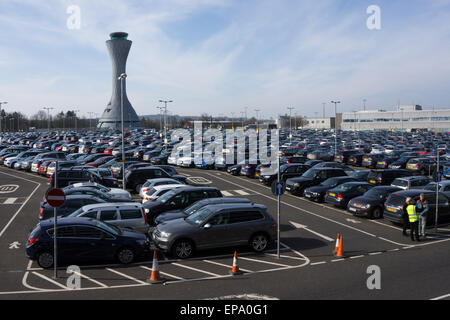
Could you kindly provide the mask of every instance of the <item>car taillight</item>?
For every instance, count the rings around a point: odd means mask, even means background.
[[[406,188],[409,188],[409,182],[406,182]]]
[[[339,199],[343,199],[343,197],[339,192],[337,196],[338,198]]]
[[[29,238],[28,241],[28,245],[32,245],[40,240],[37,238]]]
[[[40,211],[40,216],[44,216],[44,208],[41,208]]]
[[[274,220],[273,219],[272,227],[275,227],[273,228],[277,227],[277,222]]]
[[[328,195],[328,191],[326,191],[325,193],[326,197]]]
[[[53,173],[50,178],[50,183],[53,184],[54,173]]]
[[[141,191],[144,193],[145,193],[151,189],[149,188],[145,188]]]

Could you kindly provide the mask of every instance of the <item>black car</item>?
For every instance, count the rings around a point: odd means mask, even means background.
[[[391,169],[406,169],[406,166],[409,160],[416,158],[413,156],[406,156],[402,155],[400,158],[388,165],[388,168]]]
[[[241,198],[229,198],[223,197],[221,198],[209,198],[197,201],[188,207],[182,210],[173,211],[165,212],[159,215],[155,220],[155,224],[157,225],[161,223],[166,221],[173,220],[186,217],[196,212],[201,208],[207,205],[218,204],[242,203],[250,203],[251,201],[247,199]]]
[[[280,166],[280,180],[285,181],[290,178],[301,176],[301,175],[311,168],[307,165],[301,164],[285,164]],[[278,175],[278,171],[273,172],[273,171],[269,169],[265,172],[262,172],[259,177],[259,181],[266,185],[270,185],[277,179]]]
[[[74,183],[83,182],[87,182],[89,181],[98,183],[108,187],[118,187],[119,185],[118,180],[112,177],[105,176],[101,176],[97,173],[87,168],[82,168],[78,169],[73,167],[74,168],[59,170],[51,175],[51,184],[56,188],[62,188]],[[93,179],[95,181],[90,181]],[[54,184],[56,180],[56,185]]]
[[[364,167],[375,169],[377,163],[383,159],[386,155],[383,153],[378,153],[376,154],[367,154],[363,156],[363,159],[361,165]]]
[[[94,219],[82,218],[63,218],[58,220],[57,228],[58,246],[58,262],[69,263],[112,261],[116,260],[123,264],[128,264],[140,257],[145,257],[149,252],[150,245],[147,236],[141,233],[123,229]],[[31,260],[36,260],[39,266],[43,268],[52,268],[54,260],[54,241],[53,237],[54,227],[54,223],[52,219],[40,222],[30,234],[28,240],[26,247],[26,255]]]
[[[326,180],[317,186],[310,187],[305,190],[303,196],[307,199],[317,202],[324,202],[324,198],[327,191],[340,185],[344,183],[358,181],[351,177],[345,176],[341,176],[343,177],[338,177],[330,178]]]
[[[350,150],[348,151],[343,151],[339,153],[336,154],[335,161],[344,164],[349,164],[349,161],[352,156],[356,156],[359,155],[362,159],[363,154],[361,151],[357,150]]]
[[[393,181],[397,178],[412,176],[412,175],[413,174],[406,170],[400,169],[387,169],[383,170],[374,170],[370,172],[367,178],[368,182],[374,185],[391,185]]]
[[[68,215],[82,207],[86,205],[100,203],[106,203],[107,201],[101,198],[91,195],[67,195],[66,200],[63,206],[56,208],[56,212],[57,216],[64,216]],[[53,218],[54,214],[54,208],[47,203],[48,202],[43,201],[40,205],[41,206],[39,216],[39,220],[44,220],[48,219]]]
[[[394,192],[402,191],[403,190],[397,187],[387,186],[378,186],[373,188],[368,191],[363,195],[359,197],[354,198],[348,203],[347,210],[351,213],[356,216],[365,217],[372,219],[379,219],[383,217],[384,207],[384,203],[389,195]]]
[[[367,181],[367,179],[368,175],[372,172],[369,170],[357,170],[350,176],[358,181],[368,182]]]
[[[390,164],[391,164],[399,160],[399,158],[398,156],[394,156],[390,154],[389,155],[382,159],[378,161],[375,167],[378,169],[388,169]]]
[[[406,199],[410,197],[417,202],[421,193],[423,193],[425,198],[429,205],[429,210],[427,216],[427,225],[431,225],[435,223],[436,201],[436,195],[435,191],[427,190],[413,189],[411,190],[401,191],[392,193],[387,199],[385,203],[384,218],[389,221],[399,224],[403,224],[403,213],[406,208]],[[450,199],[443,193],[439,192],[438,199],[438,222],[450,219]]]
[[[304,191],[308,187],[315,186],[330,178],[334,177],[347,176],[344,170],[339,168],[311,168],[305,172],[302,176],[294,178],[286,179],[286,190],[292,194],[302,196]]]
[[[154,224],[157,217],[164,212],[176,210],[182,210],[189,206],[197,201],[208,198],[218,198],[223,196],[219,189],[212,187],[192,187],[189,186],[177,188],[166,193],[154,201],[146,201],[143,205],[146,210],[148,221],[150,225]]]
[[[172,178],[184,183],[186,182],[186,177],[181,175],[170,175],[164,170],[158,167],[154,166],[148,166],[133,169],[129,171],[125,174],[125,181],[124,179],[125,188],[130,189],[137,193],[139,193],[142,186],[146,181],[150,179],[161,178]]]
[[[348,182],[350,183],[345,183],[327,191],[325,198],[325,202],[341,208],[346,208],[350,200],[354,198],[362,195],[375,186],[371,184],[362,182]]]

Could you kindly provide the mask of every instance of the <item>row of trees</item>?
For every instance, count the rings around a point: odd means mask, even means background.
[[[55,115],[50,115],[50,122],[47,114],[44,110],[40,110],[35,114],[29,117],[19,112],[6,112],[3,108],[0,113],[0,123],[1,131],[5,132],[22,131],[29,131],[29,128],[42,129],[46,129],[49,127],[52,129],[94,129],[99,119],[95,118],[78,117],[73,109],[66,112],[61,111]],[[215,117],[204,112],[200,117],[195,118],[170,115],[166,115],[166,123],[168,128],[185,128],[192,127],[194,119],[209,123],[214,127],[220,124],[224,127],[237,127],[257,124],[257,120],[253,117],[248,119],[223,117]],[[140,119],[144,128],[160,129],[164,127],[164,117],[144,117]],[[292,124],[296,123],[298,127],[302,126],[306,123],[302,117],[292,118]],[[283,123],[284,128],[287,123]],[[127,126],[126,119],[125,126]]]

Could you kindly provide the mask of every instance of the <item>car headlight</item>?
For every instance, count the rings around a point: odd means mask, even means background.
[[[269,176],[264,176],[265,179],[269,179],[271,177]]]
[[[298,188],[300,185],[299,183],[294,183],[294,187]]]
[[[162,231],[158,237],[160,239],[164,241],[167,241],[169,237],[172,234]]]
[[[366,204],[364,207],[364,209],[369,209],[370,208],[370,204]]]

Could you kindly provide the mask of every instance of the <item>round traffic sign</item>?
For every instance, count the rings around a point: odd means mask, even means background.
[[[65,202],[66,198],[65,193],[60,189],[54,188],[50,190],[49,190],[46,195],[46,199],[48,204],[53,207],[61,207]]]

